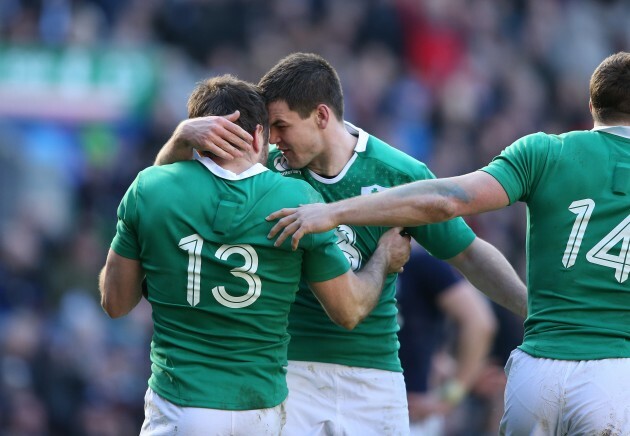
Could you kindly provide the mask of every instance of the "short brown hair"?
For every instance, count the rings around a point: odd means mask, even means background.
[[[259,86],[267,104],[277,101],[285,101],[290,110],[297,112],[303,120],[320,104],[325,104],[330,107],[338,120],[343,120],[343,93],[338,75],[334,68],[321,56],[311,53],[294,53],[279,61],[274,67],[261,78]]]
[[[211,115],[226,115],[232,113],[236,110],[240,110],[240,116],[236,123],[249,133],[253,135],[258,124],[262,125],[264,138],[268,142],[269,132],[269,123],[268,114],[265,103],[259,88],[254,84],[239,79],[234,76],[227,74],[204,80],[198,84],[189,97],[187,106],[189,118],[194,118]]]
[[[593,115],[596,121],[611,123],[626,120],[630,120],[630,53],[626,52],[619,52],[608,57],[597,67],[592,76],[590,82],[590,98],[593,110]]]

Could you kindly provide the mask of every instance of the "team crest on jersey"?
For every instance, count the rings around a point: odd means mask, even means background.
[[[273,162],[274,168],[284,176],[295,173],[299,173],[300,171],[295,169],[291,169],[288,164],[288,160],[281,154],[274,158]]]
[[[289,170],[290,170],[290,168],[286,159],[282,154],[281,154],[276,157],[275,157],[273,162],[275,169],[279,172],[283,172]]]
[[[383,191],[389,189],[389,188],[374,184],[374,185],[369,186],[365,187],[361,187],[361,195],[366,195],[375,193]]]

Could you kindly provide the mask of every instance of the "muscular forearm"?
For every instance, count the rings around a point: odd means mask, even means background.
[[[185,160],[189,160],[193,158],[193,146],[181,136],[182,132],[182,124],[180,124],[166,144],[162,148],[159,152],[153,165],[164,165]]]
[[[387,274],[387,257],[383,250],[377,249],[364,267],[355,274],[355,285],[353,286],[357,308],[357,315],[361,321],[371,312],[379,301]]]
[[[429,179],[398,186],[376,194],[357,197],[330,204],[330,211],[336,224],[398,226],[409,227],[445,221],[455,217],[469,215],[497,209],[509,205],[509,200],[501,185],[490,175],[481,170],[461,176],[442,179]]]
[[[483,322],[479,323],[472,322],[460,326],[458,330],[457,348],[455,356],[457,363],[457,368],[455,378],[468,392],[480,373],[484,365],[491,346],[494,331],[493,326]]]
[[[466,278],[477,288],[498,304],[523,317],[527,317],[527,289],[513,268],[505,258],[495,247],[478,238],[466,250],[448,261],[450,263],[463,273]]]
[[[356,197],[330,204],[330,211],[336,223],[362,226],[367,225],[400,226],[409,227],[448,220],[456,214],[455,204],[450,196],[445,192],[445,187],[450,184],[444,180],[426,180],[396,187],[380,193],[367,196]]]

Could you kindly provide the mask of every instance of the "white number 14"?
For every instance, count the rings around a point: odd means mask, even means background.
[[[630,260],[628,257],[630,245],[630,215],[619,224],[603,238],[586,254],[586,258],[589,262],[611,268],[615,270],[615,277],[618,282],[622,283],[626,281],[630,273]],[[569,268],[574,265],[582,242],[585,231],[595,206],[594,200],[589,199],[585,199],[572,202],[568,209],[577,216],[572,229],[562,261],[565,268]],[[610,253],[617,245],[622,244],[618,254]]]

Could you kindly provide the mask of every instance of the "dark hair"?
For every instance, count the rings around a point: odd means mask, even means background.
[[[327,61],[317,54],[309,53],[294,53],[279,61],[270,71],[265,74],[259,82],[259,86],[267,104],[277,101],[285,101],[291,111],[296,111],[303,120],[320,104],[325,104],[330,107],[338,120],[343,120],[343,94],[339,78],[336,71]]]
[[[232,113],[236,110],[240,110],[240,116],[236,122],[242,128],[253,135],[257,124],[262,125],[264,138],[267,142],[269,135],[269,123],[268,114],[265,103],[259,88],[254,84],[239,79],[234,76],[226,74],[204,80],[198,84],[189,97],[187,106],[189,118],[194,118],[211,115],[226,115]]]
[[[590,97],[595,119],[602,122],[612,122],[626,120],[630,119],[630,53],[626,52],[619,52],[608,57],[597,67],[592,76],[590,82]]]

